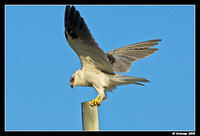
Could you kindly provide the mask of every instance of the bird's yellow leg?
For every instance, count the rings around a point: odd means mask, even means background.
[[[99,99],[100,96],[98,95],[95,99],[90,102],[90,105],[93,106],[99,105],[100,107],[101,103],[99,102],[101,102],[103,98],[101,98]]]

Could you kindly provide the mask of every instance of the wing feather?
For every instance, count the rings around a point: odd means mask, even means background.
[[[66,6],[65,17],[65,35],[68,42],[72,49],[76,52],[80,59],[82,65],[82,69],[87,68],[96,68],[109,73],[114,73],[112,66],[109,62],[108,58],[107,58],[105,53],[98,47],[98,45],[93,38],[84,20],[80,15],[79,11],[76,10],[74,6]]]
[[[143,59],[150,55],[151,54],[158,50],[158,48],[149,48],[156,45],[161,41],[161,39],[157,39],[155,40],[151,40],[134,44],[129,45],[124,47],[118,48],[109,52],[106,53],[107,56],[110,62],[113,66],[114,73],[115,72],[128,72],[133,62],[137,61],[139,59]]]

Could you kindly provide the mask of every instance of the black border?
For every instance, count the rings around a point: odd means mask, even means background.
[[[157,135],[161,136],[168,135],[173,135],[173,133],[178,133],[174,135],[178,135],[179,132],[183,133],[188,133],[193,131],[101,131],[97,132],[71,131],[5,131],[5,113],[4,109],[5,103],[5,26],[5,5],[39,5],[58,5],[75,4],[86,5],[84,4],[91,5],[101,4],[112,5],[128,5],[126,4],[135,5],[195,5],[195,39],[195,135],[199,135],[199,122],[196,120],[199,120],[198,111],[199,102],[198,100],[199,92],[197,91],[197,87],[199,84],[197,82],[199,78],[196,73],[198,73],[197,68],[197,64],[199,61],[197,55],[198,57],[198,52],[197,50],[199,49],[197,45],[200,45],[199,41],[199,37],[196,35],[199,35],[199,29],[200,27],[198,18],[200,18],[200,3],[196,0],[144,0],[132,1],[128,0],[126,1],[122,0],[122,1],[117,0],[110,2],[112,1],[107,1],[107,4],[105,1],[99,0],[92,1],[88,2],[88,1],[69,0],[63,1],[65,0],[29,0],[25,1],[19,0],[0,0],[0,4],[1,24],[1,31],[0,35],[1,39],[0,41],[1,45],[1,54],[0,52],[1,58],[2,71],[1,78],[1,86],[2,88],[0,96],[1,105],[0,124],[0,135],[17,135],[21,136],[26,135],[39,135],[39,134],[52,136],[57,135],[64,135],[68,134],[77,135],[75,134],[81,135],[79,134],[88,135],[108,135],[110,136],[111,134],[118,135],[142,135],[140,136],[147,135]]]
[[[0,36],[0,37],[1,53],[0,51],[1,58],[0,56],[1,62],[1,66],[2,66],[1,68],[2,72],[0,81],[2,81],[1,84],[1,93],[3,94],[0,94],[0,103],[1,101],[0,112],[1,112],[0,115],[0,136],[3,131],[4,133],[4,123],[5,121],[4,116],[5,118],[4,113],[5,113],[4,110],[4,95],[5,97],[4,92],[5,94],[4,87],[5,89],[4,84],[5,70],[4,63],[5,65],[4,60],[5,53],[4,50],[5,52],[4,48],[5,46],[4,42],[5,44],[4,39],[5,41],[4,28],[5,24],[3,23],[5,23],[4,18],[4,6],[1,2],[0,5],[0,12],[1,22],[0,31],[1,29]],[[3,129],[1,128],[2,126],[3,128]]]
[[[199,65],[198,66],[199,61],[198,56],[200,54],[198,54],[200,42],[199,41],[200,37],[199,39],[200,31],[199,32],[200,28],[200,24],[199,22],[200,12],[200,2],[198,3],[196,3],[195,8],[195,123],[196,121],[195,126],[196,133],[199,135],[200,134],[200,130],[199,126],[200,126],[199,116],[198,112],[199,114],[199,104],[200,106],[199,101],[199,83],[196,81],[199,81],[199,74],[197,68]]]
[[[29,0],[25,1],[21,0],[1,0],[6,4],[49,4],[47,5],[51,4],[55,5],[60,4],[91,4],[91,5],[96,4],[110,4],[108,5],[119,4],[121,5],[126,4],[193,4],[197,3],[198,0],[136,0],[132,1],[128,0],[115,0],[111,1],[93,0],[89,2],[90,1],[76,0],[44,0]]]

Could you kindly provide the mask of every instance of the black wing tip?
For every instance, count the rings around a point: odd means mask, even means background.
[[[70,35],[73,39],[77,39],[78,37],[78,36],[75,30],[73,29],[75,29],[74,22],[73,23],[74,19],[75,15],[76,17],[77,11],[73,5],[72,6],[70,5],[66,5],[65,16],[65,35],[67,39],[68,37],[66,33],[67,31],[68,35]]]
[[[66,5],[65,12],[65,16],[69,15],[67,13],[72,11],[70,10],[75,10],[76,12],[76,10],[75,6],[71,5]]]
[[[67,14],[69,11],[71,7],[70,5],[66,5],[65,12],[65,16],[66,18]]]
[[[75,11],[76,10],[74,6],[73,5],[70,7],[72,11]]]
[[[69,8],[74,7],[75,9],[74,5],[66,5],[66,8]]]

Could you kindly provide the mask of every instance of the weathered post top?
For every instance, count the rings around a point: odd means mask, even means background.
[[[98,107],[96,106],[90,106],[90,100],[89,102],[85,102],[81,103],[82,113],[82,122],[83,130],[86,131],[99,131],[98,113]]]

